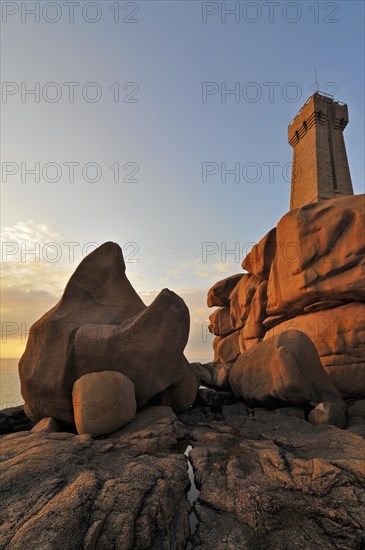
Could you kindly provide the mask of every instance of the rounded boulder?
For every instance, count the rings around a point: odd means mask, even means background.
[[[123,427],[135,417],[137,405],[136,406],[135,390],[133,382],[126,376],[121,373],[114,371],[103,371],[90,373],[82,376],[75,382],[72,392],[72,397],[75,423],[78,434],[89,434],[94,437],[110,433]]]

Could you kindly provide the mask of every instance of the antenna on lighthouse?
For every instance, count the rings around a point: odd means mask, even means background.
[[[319,91],[319,83],[317,79],[317,72],[315,67],[314,69],[314,73],[315,79],[314,84],[309,88],[312,90],[316,93]]]
[[[315,80],[315,86],[317,93],[319,90],[319,83],[317,79],[317,73],[316,68],[314,68]]]

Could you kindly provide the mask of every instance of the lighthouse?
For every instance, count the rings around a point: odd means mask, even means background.
[[[348,110],[347,105],[334,100],[332,97],[316,92],[307,101],[290,124],[288,128],[288,140],[293,149],[293,160],[291,186],[290,208],[295,209],[311,203],[326,199],[348,195],[353,195],[353,190],[344,139],[343,132],[348,123]]]

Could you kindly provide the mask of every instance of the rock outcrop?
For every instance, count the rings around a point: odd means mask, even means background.
[[[0,547],[15,550],[46,548],[52,550],[81,548],[99,550],[110,548],[129,550],[149,548],[154,549],[257,549],[298,550],[343,548],[347,550],[359,550],[365,543],[365,441],[353,432],[323,425],[314,426],[305,420],[302,408],[287,407],[271,410],[249,407],[244,402],[223,406],[222,393],[210,389],[203,406],[196,405],[177,417],[169,407],[144,407],[127,426],[100,440],[70,433],[49,433],[19,432],[1,437],[2,457],[0,483],[2,498],[2,522],[0,526]],[[351,407],[358,414],[362,414],[363,404],[357,400]],[[184,452],[194,467],[188,467]]]
[[[70,433],[40,433],[24,432],[3,436],[1,440],[2,458],[0,482],[2,497],[2,522],[0,528],[0,547],[14,550],[47,548],[54,550],[66,549],[71,550],[113,548],[134,549],[139,548],[167,548],[184,550],[189,536],[189,524],[188,517],[190,506],[186,498],[189,484],[185,456],[169,450],[177,444],[177,436],[182,436],[185,432],[171,410],[161,414],[159,419],[150,418],[144,413],[144,421],[133,433],[120,431],[114,439],[94,440],[88,435],[74,435]]]
[[[197,426],[193,432],[193,448],[189,455],[195,472],[196,485],[200,491],[195,507],[198,524],[193,540],[192,548],[202,550],[236,548],[288,550],[295,548],[299,550],[343,548],[354,550],[362,548],[365,543],[365,441],[350,432],[327,426],[314,426],[290,413],[294,409],[279,409],[275,411],[260,409],[248,409],[243,403],[224,407],[223,412],[225,423],[214,421]]]
[[[117,371],[125,375],[134,383],[137,403],[140,408],[158,394],[170,390],[170,405],[177,410],[190,405],[194,401],[197,387],[194,375],[187,366],[183,353],[189,333],[189,312],[183,300],[174,293],[166,289],[159,294],[150,306],[146,307],[133,288],[125,275],[125,265],[120,247],[114,243],[105,243],[86,257],[72,275],[59,302],[31,327],[26,349],[19,363],[21,390],[31,416],[36,421],[44,417],[52,417],[73,426],[72,388],[75,382],[83,375],[101,371]],[[181,388],[175,405],[176,387]]]
[[[216,284],[208,293],[208,306],[222,306],[210,316],[210,329],[216,336],[214,347],[214,364],[233,362],[242,354],[256,346],[263,340],[286,330],[297,329],[308,335],[315,344],[323,366],[333,383],[344,397],[365,397],[365,312],[364,297],[365,249],[363,238],[365,231],[365,207],[363,194],[320,201],[288,212],[270,232],[257,244],[243,260],[242,266],[248,273],[235,275]],[[218,289],[225,299],[214,299]]]
[[[231,370],[229,380],[233,393],[246,401],[260,403],[264,406],[272,406],[281,402],[297,405],[316,404],[326,401],[336,403],[343,413],[345,419],[344,404],[340,396],[322,367],[317,351],[313,343],[304,333],[291,329],[261,343],[239,356]]]

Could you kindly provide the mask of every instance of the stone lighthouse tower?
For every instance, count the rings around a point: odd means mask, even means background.
[[[348,112],[347,105],[336,101],[329,97],[316,92],[305,104],[288,127],[288,140],[293,149],[293,162],[291,184],[290,208],[294,209],[320,200],[353,194],[353,190],[343,135],[343,131],[348,122]]]

